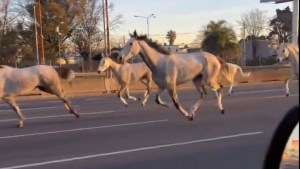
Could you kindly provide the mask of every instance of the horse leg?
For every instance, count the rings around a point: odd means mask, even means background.
[[[170,104],[168,104],[161,100],[160,94],[164,91],[164,89],[158,88],[158,89],[155,100],[157,104],[167,107],[170,107]]]
[[[286,92],[286,93],[287,98],[290,94],[289,85],[289,78],[284,81]]]
[[[39,87],[39,89],[45,92],[56,95],[57,97],[63,101],[64,105],[64,107],[71,113],[69,114],[73,114],[76,118],[79,118],[79,115],[73,106],[71,102],[64,93],[64,92],[60,87],[56,86],[55,87],[51,86],[53,87]]]
[[[72,114],[77,118],[79,118],[79,114],[77,112],[74,108],[71,102],[67,97],[67,96],[63,94],[64,95],[57,95],[64,103],[64,107]]]
[[[19,106],[18,106],[13,98],[3,98],[3,100],[5,100],[17,114],[19,119],[19,124],[17,125],[20,129],[21,128],[24,126],[24,121],[25,119],[19,108]]]
[[[222,101],[222,89],[220,85],[216,82],[214,81],[210,81],[210,83],[209,83],[212,88],[215,92],[217,99],[218,106],[221,112],[221,114],[224,114],[225,113],[225,109],[223,108]]]
[[[204,98],[204,95],[207,95],[207,92],[205,87],[202,83],[202,81],[200,85],[199,83],[200,86],[198,86],[198,89],[197,89],[200,94],[200,98]]]
[[[128,105],[128,104],[124,98],[123,99],[123,95],[127,87],[123,86],[122,85],[120,91],[119,89],[118,97],[119,97],[121,101],[125,106],[126,108]]]
[[[202,79],[193,79],[193,82],[196,89],[200,95],[200,99],[191,107],[189,114],[193,117],[195,117],[195,112],[199,107],[203,100],[203,92],[207,92],[206,91],[203,84],[202,83]]]
[[[232,90],[233,88],[233,84],[230,84],[230,89],[229,87],[228,95],[230,95],[234,92]]]
[[[144,98],[142,102],[142,106],[146,106],[145,105],[148,99],[149,95],[151,91],[151,87],[152,83],[151,85],[152,82],[149,78],[147,81],[147,90],[144,94]]]
[[[135,101],[137,100],[137,98],[133,96],[131,96],[129,92],[129,88],[127,86],[126,91],[126,97]]]
[[[168,90],[170,95],[172,98],[174,104],[177,110],[178,109],[184,117],[186,117],[191,121],[193,120],[193,116],[189,115],[189,113],[180,105],[176,90],[177,89],[172,88]]]

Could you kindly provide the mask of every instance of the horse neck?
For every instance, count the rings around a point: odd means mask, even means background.
[[[289,53],[288,58],[291,64],[292,69],[294,74],[297,75],[299,75],[299,53],[296,49],[291,46],[287,46],[287,48],[289,51]]]
[[[117,72],[120,68],[122,66],[111,59],[110,60],[110,66],[109,67],[114,71],[112,72]]]
[[[138,42],[142,50],[141,51],[142,54],[141,55],[142,58],[146,64],[152,72],[155,70],[158,64],[158,60],[160,59],[160,53],[158,52],[147,44],[145,41],[140,41]]]
[[[289,51],[288,59],[292,62],[290,63],[298,63],[299,65],[299,52],[291,46],[287,46],[287,47]]]

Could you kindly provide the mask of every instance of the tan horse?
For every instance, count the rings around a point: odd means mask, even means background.
[[[0,97],[10,105],[13,110],[17,113],[19,120],[18,127],[23,127],[25,118],[21,112],[14,98],[16,96],[20,95],[27,94],[31,91],[37,88],[45,92],[55,95],[63,101],[66,108],[70,113],[75,115],[78,119],[79,115],[73,107],[71,103],[67,97],[62,90],[59,75],[57,71],[53,67],[44,65],[38,65],[30,67],[24,68],[13,68],[8,66],[0,65]],[[72,71],[68,73],[64,70],[60,72],[61,77],[65,79],[70,79],[73,75]]]
[[[284,82],[286,91],[286,96],[289,96],[290,94],[289,85],[289,81],[293,79],[299,80],[299,49],[298,45],[289,43],[281,43],[277,52],[277,56],[276,60],[281,63],[283,60],[288,59],[291,65],[292,74],[290,77],[286,78]]]
[[[201,52],[186,54],[170,54],[164,51],[151,41],[147,40],[145,36],[138,36],[136,30],[129,40],[125,45],[120,53],[122,58],[121,58],[124,62],[133,56],[140,53],[143,59],[146,64],[151,70],[153,75],[153,79],[159,88],[158,92],[156,96],[156,101],[158,104],[162,104],[160,97],[160,93],[166,89],[169,93],[172,98],[174,104],[176,108],[180,111],[182,115],[186,117],[190,120],[193,120],[196,111],[200,105],[202,101],[201,97],[191,108],[189,112],[184,109],[179,102],[177,94],[177,85],[185,83],[189,81],[193,81],[194,85],[199,93],[201,93],[201,88],[202,84],[207,85],[216,91],[218,106],[222,114],[224,113],[224,109],[222,105],[222,97],[221,88],[217,80],[218,75],[223,72],[227,71],[225,62],[213,55],[209,53],[205,52]]]
[[[250,72],[244,73],[241,67],[238,65],[231,63],[226,62],[227,68],[228,66],[228,72],[227,70],[226,74],[222,73],[220,73],[218,77],[218,82],[223,86],[221,87],[228,86],[229,86],[228,95],[231,95],[233,92],[233,86],[237,84],[237,78],[250,78],[248,77],[252,74]],[[202,97],[207,94],[207,92],[204,85],[202,85],[201,96]]]
[[[232,63],[228,63],[228,61],[226,64],[228,68],[228,71],[225,76],[227,77],[223,78],[221,74],[221,78],[226,80],[228,81],[229,85],[228,95],[232,94],[233,92],[232,90],[234,85],[238,84],[237,83],[236,81],[238,77],[244,78],[248,78],[249,77],[251,73],[250,72],[244,73],[241,67],[238,65]],[[227,84],[226,83],[222,84],[223,85]],[[229,80],[228,78],[229,76]]]
[[[129,95],[129,85],[139,81],[144,82],[141,80],[146,80],[147,91],[145,92],[143,102],[142,100],[142,104],[144,107],[146,103],[150,93],[152,80],[152,74],[151,72],[144,62],[130,64],[126,63],[122,64],[117,63],[110,58],[108,57],[103,57],[100,61],[100,63],[98,69],[98,73],[100,73],[108,69],[109,68],[111,68],[120,85],[121,85],[121,89],[119,91],[118,95],[120,99],[125,106],[129,106],[127,102],[123,97],[125,91],[128,98],[133,100],[137,100],[137,98]]]

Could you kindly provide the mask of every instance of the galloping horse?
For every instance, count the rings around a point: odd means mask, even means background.
[[[53,67],[44,65],[38,65],[30,67],[24,68],[13,68],[8,66],[0,65],[0,97],[10,105],[13,110],[17,113],[19,120],[18,127],[23,127],[25,119],[18,106],[14,98],[15,96],[29,93],[31,91],[36,88],[40,89],[42,91],[55,95],[63,101],[66,108],[70,113],[75,115],[78,119],[79,115],[73,107],[71,103],[67,97],[64,93],[61,87],[60,78],[58,72]],[[61,77],[65,79],[69,79],[73,77],[74,72],[70,71],[69,72],[63,71],[59,71]]]
[[[234,85],[236,84],[236,78],[238,77],[247,78],[249,77],[251,73],[250,72],[246,73],[243,72],[242,68],[238,65],[231,63],[226,62],[226,64],[228,68],[228,73],[226,74],[227,78],[225,76],[225,79],[227,79],[229,83],[229,88],[228,95],[232,94],[233,92],[232,90]],[[228,78],[229,76],[229,80]]]
[[[289,80],[294,79],[300,80],[299,79],[299,49],[298,45],[289,43],[281,43],[279,47],[277,52],[277,56],[276,60],[281,63],[283,60],[288,59],[291,64],[292,75],[286,79],[285,80],[284,82],[286,91],[286,96],[289,96],[290,93],[289,88]]]
[[[234,85],[236,85],[236,78],[239,77],[243,78],[247,78],[249,77],[251,73],[250,72],[244,73],[241,67],[238,65],[231,63],[226,62],[227,68],[228,66],[228,70],[225,75],[224,73],[219,74],[218,79],[218,81],[223,87],[228,85],[229,86],[228,95],[230,95],[234,92],[232,90]],[[202,96],[207,94],[207,92],[204,85],[202,85],[201,98]]]
[[[118,95],[121,101],[127,106],[128,104],[124,98],[123,97],[124,92],[126,92],[127,97],[133,100],[137,100],[137,98],[129,95],[129,85],[138,81],[144,82],[142,80],[146,79],[147,83],[146,81],[147,90],[144,95],[144,98],[142,102],[143,107],[146,103],[150,93],[152,80],[152,73],[149,68],[148,68],[144,62],[128,64],[129,63],[120,64],[112,60],[111,58],[107,57],[103,57],[100,61],[100,63],[98,69],[98,73],[101,73],[111,67],[112,71],[117,78],[118,81],[121,86],[121,88],[119,91]]]
[[[167,89],[171,97],[176,108],[186,117],[190,120],[193,120],[196,111],[200,105],[202,98],[199,99],[191,108],[189,112],[184,109],[179,102],[177,94],[177,85],[185,83],[189,81],[193,81],[194,85],[199,93],[201,93],[201,86],[204,84],[209,86],[216,91],[218,105],[221,112],[223,115],[224,110],[221,99],[222,97],[221,88],[217,80],[219,74],[227,71],[225,62],[221,59],[207,52],[201,52],[186,54],[171,54],[164,51],[155,43],[147,40],[146,36],[138,36],[135,30],[134,33],[120,52],[122,61],[124,62],[133,56],[140,53],[143,60],[152,72],[154,81],[159,88],[156,97],[156,102],[159,104],[163,104],[160,99],[161,92]]]

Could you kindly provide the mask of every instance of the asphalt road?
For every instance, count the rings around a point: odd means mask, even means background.
[[[270,84],[236,86],[234,95],[223,97],[223,104],[226,110],[225,115],[221,115],[216,105],[213,92],[207,96],[197,112],[195,120],[191,122],[182,117],[174,107],[168,108],[156,105],[152,94],[146,106],[142,107],[139,101],[129,101],[129,107],[125,108],[114,94],[94,96],[76,96],[70,98],[81,115],[79,119],[67,113],[60,101],[55,98],[23,99],[18,101],[20,107],[27,118],[24,128],[20,129],[15,127],[17,123],[16,116],[4,102],[0,102],[0,169],[15,169],[19,168],[38,169],[260,169],[270,140],[277,125],[286,112],[299,103],[299,84],[293,83],[291,87],[291,97],[284,97],[283,83],[274,83]],[[193,104],[197,98],[195,90],[186,89],[179,91],[179,97],[183,106],[187,108]],[[170,103],[170,98],[165,94],[162,98]],[[140,97],[142,93],[132,93]]]

